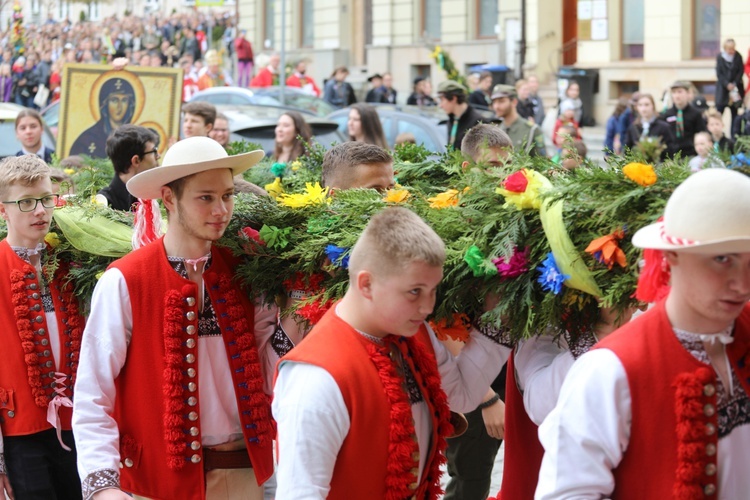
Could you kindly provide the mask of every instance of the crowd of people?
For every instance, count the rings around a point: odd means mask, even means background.
[[[619,154],[653,138],[657,162],[682,155],[694,172],[668,199],[663,218],[632,234],[633,245],[644,250],[669,285],[648,311],[618,316],[602,306],[593,341],[582,352],[544,333],[511,346],[499,327],[475,324],[464,344],[441,343],[428,323],[447,256],[443,241],[424,220],[405,208],[388,208],[371,219],[348,255],[348,291],[311,330],[282,313],[306,294],[294,289],[279,302],[249,299],[234,277],[239,261],[227,248],[216,245],[231,223],[236,192],[269,193],[241,178],[265,156],[287,165],[304,156],[313,133],[302,114],[288,109],[278,119],[273,150],[229,155],[229,120],[210,103],[190,102],[182,105],[181,139],[164,146],[150,128],[127,123],[107,132],[106,153],[114,168],[113,179],[98,194],[112,210],[135,211],[134,249],[100,275],[88,309],[76,297],[68,264],[47,269],[47,235],[59,196],[59,172],[49,167],[54,152],[41,143],[43,120],[35,109],[40,84],[55,94],[63,62],[110,62],[124,56],[130,64],[185,67],[186,92],[233,82],[217,50],[207,50],[207,26],[220,30],[228,52],[235,51],[239,86],[278,85],[280,60],[275,53],[258,69],[250,44],[231,18],[176,14],[164,19],[109,19],[100,25],[49,22],[29,29],[30,44],[23,60],[7,56],[11,69],[10,99],[27,107],[15,120],[21,152],[0,164],[0,209],[8,234],[0,244],[0,268],[9,279],[0,287],[3,357],[0,370],[0,492],[13,498],[104,499],[260,499],[274,474],[276,499],[439,498],[442,457],[448,457],[448,500],[486,499],[499,442],[506,439],[502,499],[625,498],[742,498],[750,487],[747,469],[750,430],[750,178],[720,166],[712,152],[734,152],[736,137],[750,134],[750,97],[745,96],[741,59],[730,39],[717,59],[716,109],[702,109],[690,82],[674,81],[660,111],[653,94],[636,94],[618,105],[608,125],[608,153]],[[550,159],[565,169],[575,169],[586,155],[579,84],[571,80],[559,104],[549,153],[541,126],[546,116],[536,77],[495,85],[489,73],[469,77],[470,87],[449,79],[433,90],[429,78],[417,77],[408,104],[439,107],[448,115],[446,145],[462,152],[465,167],[503,165],[513,150]],[[358,103],[342,66],[321,86],[308,74],[305,60],[296,62],[286,82],[348,111],[347,141],[330,148],[323,159],[321,184],[333,192],[364,187],[384,191],[395,186],[393,158],[374,104],[398,102],[390,73],[370,76],[366,102]],[[727,135],[722,114],[731,108],[732,132]],[[477,298],[489,312],[493,296]],[[161,202],[169,222],[162,235]]]

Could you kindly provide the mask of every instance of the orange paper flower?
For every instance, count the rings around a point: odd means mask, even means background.
[[[626,257],[624,252],[619,248],[618,243],[624,236],[624,230],[617,230],[611,234],[598,238],[592,241],[585,250],[600,262],[607,265],[608,269],[612,269],[613,265],[616,263],[622,267],[626,267]]]
[[[647,187],[657,182],[657,176],[654,170],[653,166],[640,163],[628,163],[623,169],[623,174],[628,178],[641,186]]]
[[[468,341],[470,333],[471,323],[467,315],[461,313],[453,314],[451,321],[452,322],[451,326],[447,326],[448,320],[444,319],[437,321],[429,321],[430,325],[435,333],[437,338],[442,341],[450,338],[464,343]]]

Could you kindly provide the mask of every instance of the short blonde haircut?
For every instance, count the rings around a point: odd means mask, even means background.
[[[444,242],[428,224],[412,211],[399,207],[392,207],[384,210],[373,216],[351,251],[349,263],[349,279],[354,279],[357,273],[365,269],[378,275],[398,273],[416,261],[421,261],[431,266],[442,267],[446,258]]]
[[[25,186],[30,186],[41,180],[51,178],[51,169],[42,159],[35,155],[22,155],[24,156],[9,157],[5,158],[0,164],[0,197],[4,199],[11,186],[19,184]]]
[[[722,122],[723,124],[723,119],[722,114],[717,111],[716,109],[712,108],[706,112],[706,121],[711,118],[716,119]]]

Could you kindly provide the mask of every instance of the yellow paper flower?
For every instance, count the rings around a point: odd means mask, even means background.
[[[51,248],[55,248],[59,246],[61,242],[61,241],[57,233],[51,232],[50,232],[45,235],[44,240],[47,244],[49,244]]]
[[[623,169],[623,174],[629,179],[641,186],[647,187],[657,182],[657,176],[654,170],[653,166],[640,163],[628,163]]]
[[[529,209],[539,209],[541,206],[541,201],[540,194],[543,187],[543,181],[537,176],[542,176],[534,170],[524,169],[522,171],[528,182],[525,190],[521,192],[509,191],[504,188],[496,188],[496,193],[505,197],[506,202],[504,207],[515,206],[518,210]]]
[[[281,194],[277,197],[277,201],[281,204],[293,208],[301,208],[307,206],[324,203],[327,199],[327,188],[321,186],[317,181],[314,185],[311,183],[306,183],[306,189],[304,193],[298,194]]]
[[[429,198],[428,199],[431,208],[441,209],[458,205],[458,199],[459,191],[455,189],[450,189],[446,191]]]
[[[65,170],[64,168],[64,173],[72,176],[76,171],[72,168],[66,168]]]
[[[438,44],[431,55],[431,56],[433,59],[438,57],[438,56],[442,51],[441,47]]]
[[[406,201],[410,196],[409,191],[404,189],[389,189],[384,197],[384,201],[388,203],[402,203]]]
[[[295,160],[295,161],[291,163],[291,167],[292,171],[298,171],[301,167],[302,165],[300,161],[299,160]]]
[[[279,195],[283,194],[284,191],[280,177],[277,177],[273,183],[267,184],[264,187],[265,189],[273,199],[277,199]]]

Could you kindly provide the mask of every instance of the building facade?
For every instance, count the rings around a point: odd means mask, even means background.
[[[438,45],[450,55],[459,70],[485,63],[505,65],[517,74],[519,69],[522,32],[525,24],[525,74],[536,74],[544,86],[555,88],[558,69],[565,65],[598,71],[597,92],[594,97],[596,121],[603,123],[620,97],[627,96],[636,90],[652,93],[658,100],[671,82],[677,78],[693,81],[705,95],[712,96],[715,83],[715,60],[723,40],[733,37],[744,58],[750,45],[750,0],[321,0],[239,0],[240,26],[246,28],[257,52],[281,49],[282,5],[285,1],[285,47],[288,61],[304,57],[312,59],[311,72],[319,80],[327,78],[336,66],[347,65],[352,71],[349,81],[362,85],[368,75],[388,71],[394,75],[394,86],[400,90],[400,101],[409,94],[414,76],[430,76],[435,84],[447,77],[430,56],[433,46]]]
[[[724,41],[729,38],[735,39],[738,52],[746,59],[750,45],[750,1],[746,0],[597,0],[585,2],[578,0],[578,4],[585,3],[591,4],[590,14],[573,5],[562,15],[575,16],[576,42],[573,54],[562,53],[578,67],[599,69],[599,91],[595,96],[595,114],[598,122],[603,123],[620,97],[629,95],[636,90],[653,94],[658,102],[670,84],[678,79],[691,81],[712,103],[716,81],[716,58]],[[563,0],[564,8],[569,0]]]

